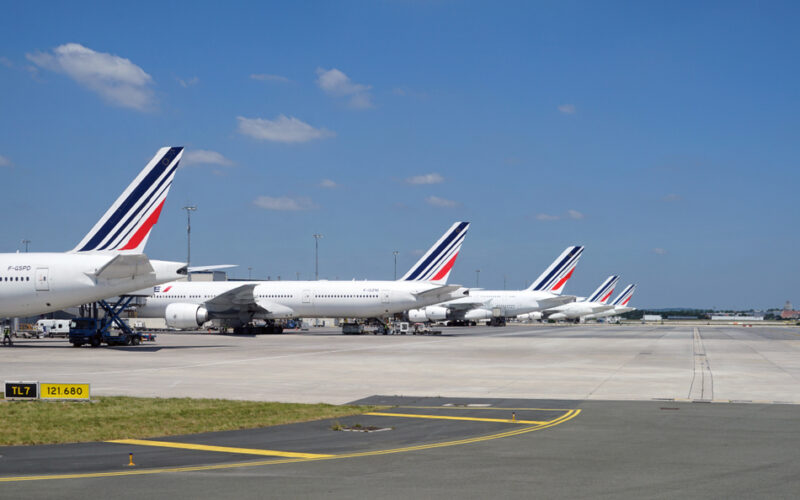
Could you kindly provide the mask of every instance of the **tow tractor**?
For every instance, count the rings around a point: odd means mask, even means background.
[[[96,308],[92,317],[84,317],[74,318],[70,323],[69,340],[75,348],[87,343],[93,347],[98,347],[104,342],[108,345],[139,345],[143,339],[141,333],[132,330],[119,315],[132,301],[132,296],[122,296],[113,305],[103,300],[97,303],[105,312],[105,316],[97,319]],[[114,332],[110,329],[115,325],[119,328],[119,332]]]

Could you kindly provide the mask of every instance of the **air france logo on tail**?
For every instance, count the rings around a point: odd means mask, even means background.
[[[613,292],[616,285],[619,279],[619,276],[609,276],[603,283],[587,300],[589,302],[597,302],[605,304]]]
[[[613,305],[618,306],[626,306],[630,300],[632,296],[636,286],[635,284],[629,284],[623,291],[619,296],[613,303]]]
[[[141,253],[145,246],[151,230],[157,222],[183,152],[183,147],[164,147],[159,151],[72,252],[108,252]]]
[[[446,283],[459,252],[469,227],[469,222],[456,222],[400,280],[407,281],[430,281],[440,283]]]
[[[545,291],[558,294],[562,291],[566,283],[571,277],[584,249],[584,246],[569,246],[562,253],[537,279],[528,289],[535,291]]]

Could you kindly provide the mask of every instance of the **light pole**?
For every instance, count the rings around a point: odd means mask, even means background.
[[[318,243],[319,239],[323,238],[322,234],[315,233],[313,236],[315,240],[315,280],[318,280]]]
[[[478,268],[476,271],[476,289],[479,285],[479,275],[480,271]]]
[[[506,290],[507,282],[507,277],[504,273],[504,282],[503,289]]]
[[[187,205],[182,208],[187,211],[187,280],[191,282],[191,274],[189,270],[190,263],[191,249],[191,212],[196,211],[198,206],[191,205]]]
[[[248,280],[251,280],[252,278],[252,267],[248,267]]]
[[[396,251],[396,250],[392,252],[394,257],[394,279],[396,282],[397,278],[397,256],[399,253],[399,251]]]
[[[28,246],[30,242],[31,244],[31,240],[26,239],[22,239],[21,242],[21,243],[25,245],[25,253],[28,253]]]

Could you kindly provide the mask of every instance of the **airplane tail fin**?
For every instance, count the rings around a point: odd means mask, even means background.
[[[619,306],[623,307],[627,305],[631,298],[635,290],[636,286],[635,284],[629,284],[611,304],[615,306]]]
[[[557,294],[561,293],[567,281],[570,279],[584,249],[584,246],[569,246],[562,253],[533,283],[527,290],[530,291],[546,291]]]
[[[460,250],[470,224],[466,222],[456,222],[448,230],[419,260],[399,281],[428,281],[445,285]]]
[[[613,275],[607,278],[593,293],[590,297],[585,300],[588,302],[598,302],[602,304],[606,303],[613,292],[616,285],[619,279],[619,276]]]
[[[114,253],[142,253],[145,247],[152,227],[156,224],[182,155],[183,147],[163,147],[156,154],[95,225],[92,229],[71,252],[76,253],[87,252]]]

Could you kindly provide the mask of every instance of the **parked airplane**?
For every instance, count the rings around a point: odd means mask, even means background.
[[[594,319],[602,317],[608,317],[615,316],[636,310],[636,307],[629,307],[628,304],[631,299],[636,287],[636,284],[629,284],[618,297],[613,300],[611,304],[614,308],[602,312],[591,314],[585,317],[585,319]]]
[[[575,302],[547,309],[543,312],[543,316],[547,319],[559,320],[562,319],[571,319],[578,320],[584,316],[608,310],[614,307],[606,303],[612,294],[620,276],[609,276],[595,291],[592,295],[587,298],[580,299]]]
[[[402,278],[396,281],[326,281],[175,282],[152,289],[152,294],[138,310],[138,316],[145,318],[165,318],[168,326],[181,329],[196,328],[211,319],[222,319],[228,326],[241,326],[255,319],[270,320],[295,317],[374,318],[384,318],[407,309],[435,303],[466,295],[468,291],[459,285],[446,285],[469,226],[468,222],[456,222]]]
[[[183,147],[165,147],[160,150],[75,248],[67,253],[12,253],[0,254],[0,317],[37,315],[130,292],[179,278],[186,268],[185,263],[150,260],[143,252],[152,228],[156,224],[182,155]]]
[[[570,279],[584,249],[584,246],[570,246],[544,271],[530,287],[525,290],[492,290],[470,289],[469,296],[441,304],[429,306],[422,309],[413,309],[408,311],[408,319],[412,322],[442,321],[467,322],[473,323],[479,320],[514,317],[519,314],[542,310],[574,301],[574,296],[560,295],[566,283]]]

